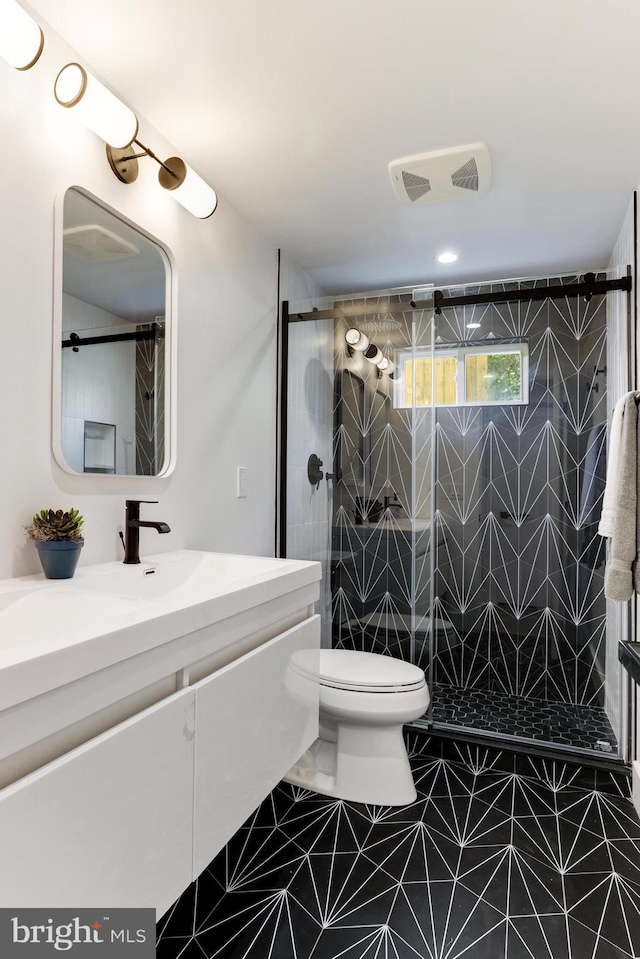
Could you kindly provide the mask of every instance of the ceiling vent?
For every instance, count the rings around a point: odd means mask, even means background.
[[[136,246],[113,232],[97,224],[90,224],[64,229],[63,238],[64,252],[85,260],[96,262],[114,261],[137,255],[141,252]]]
[[[395,193],[404,204],[429,203],[461,197],[472,197],[488,191],[491,185],[492,174],[489,150],[485,144],[477,143],[403,158],[389,163],[389,173]]]

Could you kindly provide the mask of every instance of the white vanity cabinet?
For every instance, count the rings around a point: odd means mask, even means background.
[[[192,876],[192,788],[194,761],[194,691],[186,688],[0,791],[0,906],[5,907],[31,907],[155,906],[161,915],[190,883]]]
[[[319,616],[314,616],[194,685],[196,725],[194,828],[194,880],[318,736],[318,686],[296,672],[293,657],[296,651],[316,648],[320,627]]]
[[[207,865],[315,739],[318,731],[318,681],[295,668],[295,652],[320,650],[320,619],[312,611],[319,594],[320,564],[264,558],[222,556],[181,551],[159,561],[155,579],[143,579],[143,571],[91,568],[70,587],[30,582],[0,585],[0,907],[154,907],[160,917]],[[98,600],[112,594],[135,604],[127,620],[121,603],[109,631],[97,621],[81,622],[74,634],[42,618],[48,602],[69,603],[69,619],[80,597]]]

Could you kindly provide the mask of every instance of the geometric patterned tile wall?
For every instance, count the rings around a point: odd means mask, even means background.
[[[603,490],[606,426],[606,298],[571,299],[447,309],[439,318],[436,341],[446,343],[468,339],[466,323],[479,322],[473,339],[520,337],[529,340],[530,393],[528,406],[437,408],[435,509],[436,541],[435,615],[436,631],[435,681],[459,687],[484,688],[511,695],[588,705],[604,704],[605,624],[606,612],[603,592],[604,544],[597,532]]]
[[[430,664],[429,627],[433,595],[434,683],[578,705],[603,706],[605,653],[604,546],[597,534],[606,451],[606,298],[577,298],[446,309],[437,320],[436,344],[515,338],[528,340],[530,391],[527,406],[436,407],[435,424],[431,408],[405,409],[394,405],[394,383],[357,353],[348,356],[344,336],[350,324],[364,332],[392,359],[396,350],[429,345],[431,314],[402,310],[402,296],[342,301],[347,306],[379,307],[379,313],[335,322],[335,470],[342,476],[334,497],[332,585],[334,646],[385,652],[418,663],[428,673]],[[522,283],[531,286],[576,282],[578,276]],[[505,283],[464,288],[472,293],[506,289]],[[430,515],[434,514],[434,570],[432,582]],[[432,490],[431,447],[435,450],[435,483]],[[466,329],[471,321],[481,323],[477,329]]]
[[[135,422],[136,440],[136,475],[157,475],[163,467],[165,446],[164,440],[165,432],[165,335],[164,318],[157,316],[153,324],[138,324],[135,330],[142,331],[156,328],[156,337],[152,340],[140,340],[136,344]]]

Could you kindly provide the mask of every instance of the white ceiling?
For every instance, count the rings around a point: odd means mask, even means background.
[[[143,116],[147,118],[220,193],[297,259],[328,292],[345,292],[405,284],[437,283],[606,266],[632,192],[640,179],[640,55],[640,3],[636,0],[411,0],[181,0],[31,0],[30,6],[77,49],[85,61]],[[493,187],[486,196],[404,208],[395,198],[387,175],[387,162],[398,157],[478,141],[487,142],[493,159]],[[433,255],[445,246],[459,250],[461,260],[451,268],[436,265]],[[215,217],[204,226],[215,230]]]

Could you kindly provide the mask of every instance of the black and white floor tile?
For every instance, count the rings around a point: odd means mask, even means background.
[[[427,731],[419,720],[405,726],[405,737],[410,755],[414,758],[434,758],[465,765],[477,774],[485,772],[511,774],[541,782],[553,791],[570,788],[590,791],[594,790],[627,800],[631,799],[631,768],[620,760],[600,759],[596,762],[586,761],[575,754],[569,759],[565,753],[557,753],[545,748],[540,754],[534,754],[528,744],[508,744],[495,740],[471,741],[431,727]]]
[[[621,959],[640,956],[640,824],[629,801],[596,791],[573,788],[571,779],[551,785],[511,773],[471,767],[425,756],[411,758],[419,795],[414,804],[401,808],[368,806],[331,799],[281,784],[158,924],[158,959],[469,959]]]
[[[607,754],[617,754],[617,741],[606,712],[602,707],[594,705],[581,705],[520,697],[483,689],[459,688],[436,683],[433,693],[433,719],[437,722],[466,727],[475,731],[487,730],[496,733],[593,750]]]

